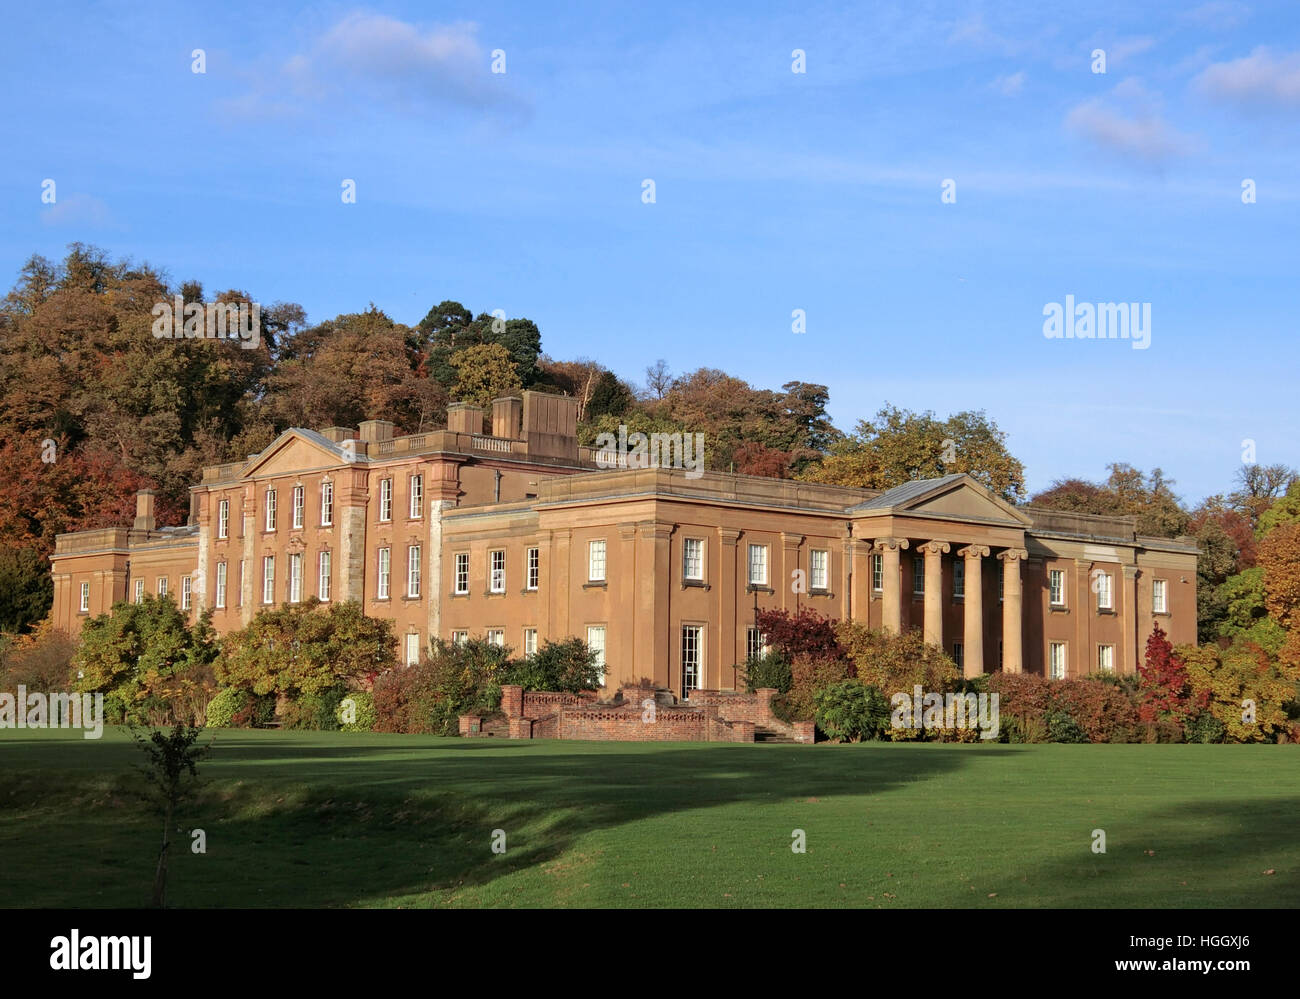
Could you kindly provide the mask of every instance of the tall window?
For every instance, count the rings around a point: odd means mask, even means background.
[[[1167,598],[1167,591],[1166,580],[1156,579],[1153,582],[1153,612],[1159,614],[1168,613]]]
[[[87,581],[80,584],[80,612],[88,612],[89,608],[90,590],[90,585]]]
[[[463,630],[457,630],[452,632],[452,640],[453,644],[458,646],[466,644],[468,641],[468,632]]]
[[[190,576],[184,576],[181,581],[182,585],[182,609],[187,611],[191,609],[192,601],[192,580]]]
[[[1099,645],[1097,666],[1099,671],[1106,672],[1113,672],[1114,668],[1114,645]]]
[[[410,545],[408,549],[408,589],[407,596],[414,598],[420,596],[421,588],[421,545]]]
[[[883,555],[874,553],[871,557],[872,587],[873,591],[879,592],[883,590]]]
[[[1063,570],[1054,570],[1049,570],[1049,586],[1050,604],[1053,606],[1064,606],[1064,579],[1065,575]]]
[[[827,550],[810,550],[810,588],[814,590],[828,590],[828,567],[829,559]]]
[[[539,548],[533,547],[527,549],[526,576],[526,589],[533,592],[539,588],[540,576],[540,567]]]
[[[998,565],[998,597],[1000,601],[1004,599],[1004,587],[1006,567],[1006,562],[999,560]]]
[[[1097,594],[1097,610],[1110,610],[1112,606],[1112,598],[1111,575],[1099,572],[1094,577]]]
[[[682,696],[688,698],[691,690],[699,689],[701,685],[702,639],[703,627],[696,625],[687,625],[682,628],[681,658],[682,668]]]
[[[405,662],[408,667],[417,664],[419,660],[420,648],[419,634],[409,634],[405,636]]]
[[[388,547],[378,549],[377,599],[389,599],[391,560],[391,552]]]
[[[275,557],[273,556],[264,556],[263,561],[263,592],[262,603],[271,605],[274,601],[274,589]]]
[[[1050,677],[1054,679],[1066,679],[1066,644],[1059,642],[1051,642],[1049,648],[1049,659]]]
[[[953,564],[953,598],[964,597],[965,575],[965,562],[964,558],[957,558]]]
[[[276,489],[267,489],[265,495],[265,530],[269,532],[276,530]]]
[[[454,592],[460,595],[469,594],[469,553],[456,553],[455,558],[455,569]]]
[[[606,630],[604,625],[588,626],[587,633],[587,646],[595,655],[595,662],[600,672],[599,685],[605,687],[606,656]]]
[[[589,541],[589,573],[588,578],[589,582],[598,582],[606,580],[606,541],[602,539]]]
[[[160,577],[157,582],[157,593],[159,597],[165,597],[168,592],[168,577]]]
[[[912,556],[913,582],[913,593],[919,595],[924,593],[924,566],[923,559],[918,555]]]
[[[953,660],[958,670],[964,669],[964,645],[960,642],[953,642]]]
[[[409,483],[410,499],[409,516],[414,519],[422,517],[423,507],[423,482],[421,473],[410,476]]]
[[[380,495],[379,518],[380,522],[390,521],[392,516],[392,489],[393,479],[387,478],[380,481]]]
[[[291,553],[288,557],[289,579],[289,603],[301,603],[302,591],[302,553]]]
[[[523,634],[523,651],[525,656],[531,656],[536,654],[537,650],[537,630],[534,628],[525,628]]]
[[[326,481],[321,484],[320,505],[320,518],[321,526],[332,526],[333,502],[333,483],[330,481]]]
[[[506,584],[505,565],[505,551],[498,550],[489,552],[490,562],[490,593],[504,593]]]
[[[305,490],[303,486],[299,485],[294,487],[292,494],[292,526],[295,530],[303,528],[304,516]]]
[[[505,641],[505,633],[503,629],[488,629],[486,633],[487,643],[496,647],[504,647]]]
[[[134,581],[134,602],[138,604],[143,602],[144,596],[144,590],[145,582],[143,578],[139,578]]]
[[[764,636],[759,628],[750,625],[746,631],[746,658],[754,658],[765,655],[768,650]]]
[[[240,559],[239,563],[237,602],[237,606],[242,606],[242,595],[244,583],[246,576],[246,560]]]
[[[226,562],[220,562],[216,564],[216,581],[215,604],[217,608],[226,608],[227,583],[227,575],[228,567]]]
[[[222,499],[218,505],[218,539],[226,539],[229,535],[229,499]]]
[[[325,603],[331,599],[331,585],[332,581],[331,568],[332,555],[330,551],[323,551],[319,553],[318,566],[318,598]]]
[[[688,580],[702,581],[704,577],[703,552],[703,540],[695,538],[684,538],[683,543],[683,577]]]
[[[767,584],[768,577],[767,570],[767,546],[751,544],[748,547],[748,581],[750,586],[763,586]]]

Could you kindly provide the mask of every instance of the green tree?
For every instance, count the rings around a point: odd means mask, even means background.
[[[519,395],[523,387],[508,350],[500,344],[483,344],[463,349],[452,356],[451,363],[456,372],[456,379],[452,394],[455,401],[468,402],[488,410],[495,398]]]

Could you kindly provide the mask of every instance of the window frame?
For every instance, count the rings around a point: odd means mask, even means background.
[[[770,574],[769,563],[769,548],[768,544],[749,543],[747,554],[747,585],[751,587],[765,587],[769,585]],[[755,579],[755,569],[761,569],[761,579]],[[760,557],[756,560],[756,554]]]
[[[407,598],[417,598],[421,597],[422,581],[422,552],[421,545],[417,543],[408,546]]]
[[[389,600],[391,593],[391,547],[386,546],[377,548],[376,600]]]
[[[608,565],[608,554],[607,539],[602,538],[588,540],[588,583],[602,583],[607,581]],[[600,554],[599,561],[600,575],[596,577],[594,573],[597,563],[596,554],[598,545]]]
[[[468,595],[470,591],[470,552],[456,552],[453,558],[453,595]],[[462,567],[463,569],[463,588],[462,585]]]
[[[527,548],[526,557],[525,590],[529,592],[538,591],[540,586],[540,548],[535,546]]]
[[[493,549],[488,552],[488,572],[489,594],[504,594],[506,590],[506,580],[507,576],[506,563],[506,554],[504,549]]]
[[[291,496],[291,529],[300,530],[304,528],[305,518],[305,487],[300,484],[294,486]]]
[[[275,559],[275,555],[265,555],[263,559],[263,571],[262,575],[263,585],[262,603],[267,606],[274,605]]]
[[[393,479],[389,477],[380,480],[380,491],[378,517],[380,523],[391,522],[392,516]]]
[[[277,503],[276,490],[273,486],[264,491],[264,529],[267,534],[277,531]]]
[[[320,499],[320,527],[333,527],[334,488],[334,483],[330,480],[325,480],[321,482]]]
[[[1063,608],[1067,607],[1066,598],[1066,587],[1065,570],[1048,568],[1049,606],[1053,608]],[[1059,592],[1055,584],[1059,581]]]
[[[823,592],[829,590],[830,568],[830,553],[828,549],[809,549],[809,590]],[[821,556],[820,577],[820,583],[818,576],[817,556]]]
[[[322,602],[330,602],[332,595],[332,550],[325,549],[318,552],[318,564],[317,568],[318,586],[317,598]]]
[[[422,473],[412,473],[408,478],[409,503],[408,510],[409,519],[423,519],[423,478]]]
[[[227,602],[228,562],[219,560],[216,564],[216,572],[214,602],[217,609],[225,609]]]
[[[90,595],[90,582],[80,582],[79,597],[79,612],[84,613],[88,613],[89,609]]]

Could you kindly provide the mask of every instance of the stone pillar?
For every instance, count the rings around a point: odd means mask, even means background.
[[[192,579],[192,611],[186,614],[196,618],[209,606],[207,595],[207,581],[212,570],[212,526],[209,515],[211,509],[210,494],[201,493],[196,489],[191,489],[191,509],[198,505],[196,522],[199,528],[198,537],[198,559]],[[179,606],[182,596],[178,589],[177,600]],[[178,587],[182,586],[178,580]]]
[[[719,612],[719,630],[718,643],[720,655],[719,689],[727,689],[728,682],[733,690],[735,686],[735,665],[744,661],[745,648],[742,642],[738,610],[737,565],[737,544],[742,532],[735,529],[718,527],[717,568]]]
[[[997,557],[1003,564],[1002,637],[1003,645],[1003,671],[1007,673],[1023,673],[1022,637],[1023,633],[1021,567],[1028,554],[1026,549],[1010,548],[999,553]]]
[[[778,606],[782,609],[790,610],[799,603],[793,589],[794,571],[800,568],[800,549],[806,536],[781,532],[782,554],[780,576],[773,578],[772,584],[779,594]],[[806,596],[808,590],[808,580],[806,574],[801,593]]]
[[[933,540],[920,545],[917,550],[924,554],[924,642],[943,648],[942,578],[942,556],[950,551],[950,545],[945,542]]]
[[[227,606],[231,603],[229,595],[232,591],[231,576],[235,577],[239,590],[239,609],[241,625],[248,626],[255,612],[254,599],[254,578],[261,579],[260,560],[255,559],[255,547],[257,539],[257,511],[256,504],[257,484],[250,482],[245,485],[241,507],[242,531],[241,559],[236,563],[233,559],[228,561],[227,572]],[[260,586],[257,591],[259,598],[261,594]]]
[[[870,544],[847,536],[843,542],[843,572],[840,584],[840,596],[841,618],[847,620],[857,620],[869,625],[870,573],[869,557]]]
[[[459,491],[459,462],[441,462],[436,464],[422,466],[420,470],[426,483],[428,534],[424,590],[427,603],[427,636],[425,646],[426,651],[434,637],[450,640],[450,635],[442,635],[442,612],[445,589],[444,568],[443,513],[447,510],[454,509]]]
[[[982,595],[983,595],[982,558],[989,556],[990,548],[984,545],[971,545],[959,550],[958,555],[965,559],[964,627],[963,638],[963,675],[967,678],[979,676],[985,671],[983,642],[984,628]]]
[[[640,583],[636,552],[636,523],[624,522],[616,525],[618,544],[617,558],[611,558],[612,548],[607,551],[607,576],[611,590],[610,619],[606,627],[606,688],[611,691],[621,686],[626,679],[638,677],[637,668],[637,591]]]
[[[1137,637],[1139,616],[1137,598],[1137,581],[1139,573],[1137,566],[1127,565],[1122,567],[1123,581],[1122,612],[1123,616],[1122,626],[1123,646],[1121,653],[1123,660],[1122,665],[1116,666],[1116,672],[1132,674],[1136,671],[1140,654]]]
[[[366,518],[367,505],[369,498],[366,471],[348,468],[336,475],[335,494],[336,518],[338,535],[339,567],[337,578],[340,601],[357,601],[364,605],[366,585],[366,572],[368,564]],[[394,559],[390,564],[390,573],[397,563]],[[277,564],[277,574],[283,571]]]
[[[882,626],[884,630],[893,634],[901,634],[900,550],[909,548],[908,539],[892,538],[884,538],[875,540],[874,550],[883,556]]]

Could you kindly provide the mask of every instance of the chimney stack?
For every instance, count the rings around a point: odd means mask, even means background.
[[[465,402],[448,404],[448,430],[453,432],[471,434],[483,434],[484,417],[482,408]]]
[[[136,495],[137,503],[137,511],[133,527],[137,531],[152,531],[156,528],[155,505],[155,491],[150,489],[138,490]]]
[[[360,423],[359,427],[360,439],[367,442],[376,442],[393,440],[394,425],[391,421],[377,420],[367,420]]]
[[[522,439],[522,399],[518,397],[502,397],[493,401],[492,416],[492,436],[512,440]]]

